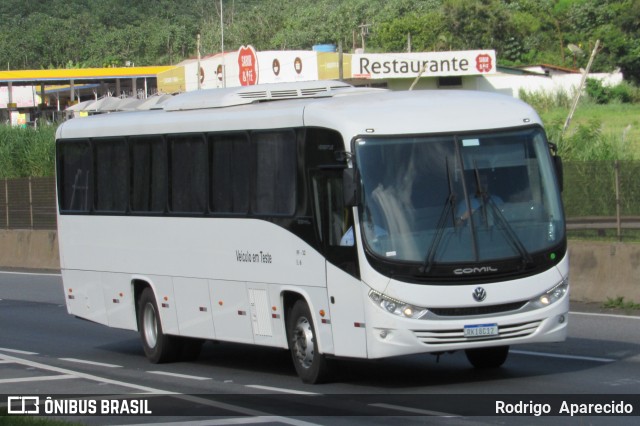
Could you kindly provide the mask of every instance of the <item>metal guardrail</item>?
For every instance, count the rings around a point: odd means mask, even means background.
[[[640,229],[640,216],[628,216],[619,218],[613,217],[594,216],[590,217],[582,217],[568,218],[566,226],[568,230],[590,230],[617,229],[619,232],[623,229]]]

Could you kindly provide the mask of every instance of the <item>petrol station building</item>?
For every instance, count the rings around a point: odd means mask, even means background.
[[[34,123],[36,119],[57,120],[67,117],[64,111],[71,107],[75,113],[89,114],[119,110],[118,102],[97,102],[106,97],[126,99],[129,109],[136,108],[135,103],[128,102],[133,98],[147,105],[146,99],[161,94],[173,94],[203,89],[211,89],[273,83],[332,79],[345,81],[354,85],[387,88],[393,90],[425,90],[460,89],[499,92],[518,98],[521,89],[531,92],[565,92],[572,95],[579,86],[582,75],[579,70],[543,65],[527,68],[498,67],[494,50],[399,53],[367,53],[341,54],[331,45],[320,45],[311,50],[287,51],[257,51],[251,46],[242,46],[237,50],[186,60],[176,65],[167,66],[44,70],[0,71],[0,122],[10,121],[15,125],[17,117],[28,123]],[[591,74],[590,77],[602,79],[605,85],[615,85],[622,81],[621,73]]]

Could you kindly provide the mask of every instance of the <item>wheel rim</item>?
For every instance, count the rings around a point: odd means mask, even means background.
[[[314,354],[313,332],[310,321],[304,317],[300,317],[297,322],[293,331],[293,344],[294,356],[297,361],[302,367],[307,369],[310,368],[313,362]]]
[[[143,329],[145,340],[147,344],[150,348],[154,348],[157,343],[157,325],[155,309],[151,303],[149,303],[144,307],[143,322]]]

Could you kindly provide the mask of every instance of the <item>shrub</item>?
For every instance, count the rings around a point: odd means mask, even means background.
[[[17,128],[9,126],[0,126],[0,178],[33,177],[53,176],[55,168],[55,126],[42,126],[36,129],[30,128]]]

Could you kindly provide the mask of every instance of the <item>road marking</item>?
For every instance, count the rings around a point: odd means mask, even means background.
[[[278,416],[273,416],[268,413],[226,403],[210,400],[192,395],[185,395],[170,391],[148,387],[116,380],[109,379],[93,375],[53,366],[48,365],[8,355],[2,355],[5,359],[20,364],[36,368],[70,375],[88,380],[131,388],[146,392],[153,395],[165,395],[174,398],[192,402],[203,405],[206,405],[249,416],[254,416],[254,418],[265,418],[272,422],[277,422],[295,426],[320,426],[316,424],[296,419]],[[182,421],[178,424],[185,424]]]
[[[249,417],[233,418],[215,419],[205,420],[185,421],[165,423],[161,423],[161,426],[212,426],[235,425],[249,424],[270,423],[277,422],[279,418],[268,416],[262,416],[258,417]],[[140,424],[117,425],[120,426],[149,426],[149,423],[144,423]],[[310,423],[294,423],[302,425]]]
[[[57,375],[53,376],[44,376],[34,377],[20,378],[4,379],[0,379],[0,384],[25,382],[40,381],[62,380],[65,379],[76,379],[77,377],[73,375]]]
[[[52,276],[59,277],[62,275],[59,273],[44,273],[28,272],[24,272],[4,271],[0,271],[0,274],[6,274],[21,275],[25,275],[46,276]]]
[[[590,361],[608,363],[615,362],[616,359],[592,357],[572,355],[556,354],[550,353],[536,352],[516,350],[511,350],[510,353],[524,355],[539,356],[544,357],[557,358],[577,360]]]
[[[92,361],[72,358],[59,358],[59,360],[77,363],[85,364],[104,367],[113,368],[122,368],[122,366]]]
[[[257,389],[266,390],[285,393],[303,395],[320,395],[319,393],[315,393],[303,391],[294,390],[292,389],[272,387],[268,386],[256,385],[245,385],[245,387]]]
[[[375,403],[373,404],[367,404],[370,406],[390,409],[400,411],[423,415],[445,417],[461,417],[458,415],[453,414],[435,411],[430,410],[418,409],[410,407],[406,407],[389,404],[381,403]]]
[[[13,362],[35,368],[60,373],[64,375],[71,375],[80,378],[92,381],[126,387],[153,394],[165,394],[169,395],[176,393],[152,388],[131,383],[115,380],[105,378],[64,368],[49,365],[21,358],[14,357],[9,355],[3,355],[4,359],[13,361]]]
[[[5,348],[0,347],[0,351],[24,355],[38,355],[38,353],[25,351],[13,349]]]
[[[640,320],[640,316],[624,315],[614,314],[598,313],[576,312],[570,311],[569,313],[571,314],[587,316],[607,317],[616,318],[633,319]]]
[[[160,371],[147,371],[147,373],[155,374],[160,375],[164,375],[174,377],[187,379],[204,381],[205,380],[211,380],[211,378],[207,377],[195,376],[176,373]]]

